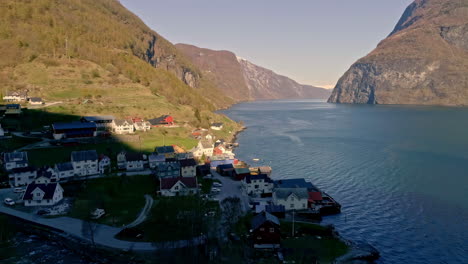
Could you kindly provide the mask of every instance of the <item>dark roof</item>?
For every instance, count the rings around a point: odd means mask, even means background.
[[[19,109],[21,108],[20,104],[7,104],[6,107],[6,109]]]
[[[87,116],[83,117],[83,120],[87,120],[85,121],[89,122],[104,121],[115,120],[115,117],[111,115],[108,115],[104,116]]]
[[[32,97],[28,99],[32,102],[42,102],[42,98],[38,97]]]
[[[53,173],[48,169],[52,169],[49,167],[42,167],[38,169],[37,173],[37,177],[45,177],[50,179],[51,177],[52,179]]]
[[[128,125],[133,125],[133,121],[131,120],[115,119],[114,121],[115,125],[119,126]],[[127,122],[127,124],[124,123]]]
[[[23,200],[32,200],[33,197],[32,192],[37,188],[41,189],[45,193],[43,197],[43,199],[52,199],[54,194],[57,187],[60,186],[58,183],[55,183],[41,184],[32,183],[28,185],[23,197]]]
[[[236,174],[240,175],[241,174],[250,174],[250,172],[249,168],[235,168],[235,170]]]
[[[126,153],[125,155],[126,157],[126,161],[141,161],[145,160],[144,154],[138,153]]]
[[[166,118],[171,117],[168,115],[163,115],[163,116],[156,118],[147,120],[149,121],[147,122],[149,122],[153,125],[157,125],[162,123]]]
[[[161,181],[161,189],[169,189],[173,187],[178,181],[180,181],[188,188],[196,188],[197,186],[196,177],[180,177],[176,178],[162,178]]]
[[[28,159],[27,152],[19,152],[15,151],[13,152],[5,153],[4,156],[4,161],[7,162],[13,162],[22,163],[20,162],[27,163],[28,161]]]
[[[81,161],[94,160],[98,160],[98,155],[96,151],[97,150],[87,150],[83,151],[73,151],[71,154],[72,161]]]
[[[303,178],[298,178],[294,179],[284,179],[275,181],[275,187],[280,188],[306,188],[310,191],[316,191],[318,190],[312,183],[308,182]]]
[[[156,147],[155,151],[159,154],[172,153],[176,152],[175,151],[173,146],[158,146],[160,147]]]
[[[259,174],[257,175],[248,175],[244,178],[246,182],[247,183],[251,183],[252,180],[265,180],[263,181],[271,183],[273,182],[269,176],[265,174]]]
[[[33,166],[28,166],[26,167],[14,168],[11,170],[11,174],[20,173],[35,171],[36,171],[36,168]]]
[[[222,170],[229,169],[234,169],[233,165],[231,164],[220,164],[222,165],[219,165],[216,167]]]
[[[159,163],[157,166],[158,171],[163,172],[170,170],[180,170],[180,163],[178,162],[169,162],[166,160],[167,161],[163,163]]]
[[[60,171],[67,171],[74,170],[73,166],[71,162],[66,162],[64,163],[60,163],[56,164],[57,170]]]
[[[279,226],[280,224],[279,219],[275,216],[267,212],[264,211],[254,217],[253,218],[251,222],[252,229],[255,230],[257,229],[266,222],[270,222],[274,224]]]
[[[265,208],[266,211],[270,213],[283,213],[285,212],[285,208],[284,205],[266,205]]]
[[[196,166],[197,164],[195,160],[193,159],[186,159],[184,160],[180,160],[179,162],[181,167],[183,167]]]
[[[276,188],[274,191],[274,193],[278,199],[282,199],[283,200],[288,198],[291,194],[295,194],[298,199],[307,199],[309,198],[309,194],[306,188]]]
[[[91,122],[71,122],[69,123],[54,123],[52,126],[54,130],[75,129],[88,129],[97,128],[96,124]]]

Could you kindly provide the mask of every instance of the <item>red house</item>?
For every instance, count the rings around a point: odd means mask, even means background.
[[[164,115],[158,118],[148,120],[148,121],[151,125],[151,126],[155,127],[164,126],[170,126],[174,125],[174,120],[172,116],[168,115]]]
[[[263,211],[263,212],[257,215],[253,218],[251,223],[252,227],[252,231],[254,248],[259,249],[275,249],[280,247],[281,236],[279,219],[275,216],[267,212]]]

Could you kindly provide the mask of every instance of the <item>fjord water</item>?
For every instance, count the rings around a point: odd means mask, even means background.
[[[236,152],[238,158],[252,164],[271,165],[274,170],[272,177],[276,179],[305,177],[339,201],[343,206],[341,215],[325,217],[323,223],[335,225],[340,234],[350,240],[366,242],[376,247],[382,255],[378,263],[468,263],[468,108],[452,108],[419,106],[339,105],[313,100],[287,100],[283,101],[264,101],[239,104],[223,112],[235,120],[244,122],[247,129],[238,136],[239,147]],[[261,158],[258,163],[253,162],[252,158]]]

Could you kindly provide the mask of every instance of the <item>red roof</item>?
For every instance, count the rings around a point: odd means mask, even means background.
[[[188,188],[196,188],[197,186],[197,184],[196,177],[179,177],[175,178],[162,178],[161,181],[161,189],[170,189],[179,181],[180,181]]]
[[[312,201],[321,201],[323,200],[321,192],[310,192],[308,193],[309,195],[309,199],[307,200]]]

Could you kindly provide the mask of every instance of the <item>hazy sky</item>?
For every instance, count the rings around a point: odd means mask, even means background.
[[[124,5],[139,16],[146,24],[173,43],[186,43],[217,50],[229,50],[254,63],[294,79],[301,83],[322,86],[332,86],[351,65],[355,61],[370,52],[383,39],[390,33],[405,9],[413,0],[165,0],[120,0]]]

